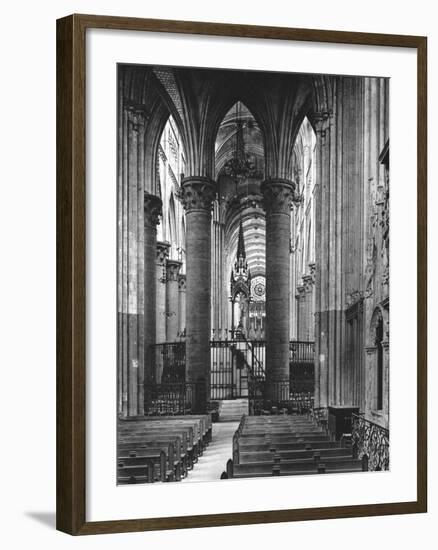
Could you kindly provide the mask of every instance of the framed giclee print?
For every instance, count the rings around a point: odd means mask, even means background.
[[[420,37],[75,15],[58,20],[57,158],[58,324],[57,528],[72,534],[85,534],[426,512],[426,442],[426,38]]]

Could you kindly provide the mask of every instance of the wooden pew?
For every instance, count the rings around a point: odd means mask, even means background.
[[[159,423],[169,422],[175,425],[182,423],[197,425],[197,429],[200,436],[203,440],[203,445],[207,444],[211,439],[212,421],[211,414],[206,414],[204,415],[179,415],[171,416],[173,415],[159,416],[142,416],[128,417],[125,419],[121,419],[121,423],[139,422],[161,422]]]
[[[312,443],[330,442],[329,436],[322,434],[298,434],[266,434],[262,436],[255,436],[251,434],[242,434],[239,439],[240,445],[250,445],[268,443],[275,444]]]
[[[341,447],[334,447],[336,448],[331,448],[315,450],[314,449],[308,450],[303,449],[295,450],[279,450],[273,449],[269,451],[241,452],[239,453],[241,462],[244,463],[265,462],[273,460],[274,454],[280,456],[281,461],[308,459],[318,457],[321,462],[324,458],[335,457],[351,457],[351,450]]]
[[[187,457],[187,467],[190,469],[197,460],[198,454],[198,450],[197,445],[193,443],[193,431],[192,427],[173,428],[173,427],[158,425],[152,428],[148,427],[138,427],[128,432],[119,432],[119,442],[122,443],[126,441],[134,441],[138,442],[147,441],[174,440],[177,447],[176,441],[180,440],[181,456]]]
[[[117,482],[122,485],[125,484],[148,483],[154,482],[154,463],[149,460],[145,460],[134,465],[125,464],[123,460],[118,462],[117,477]]]
[[[173,477],[173,471],[171,474],[166,453],[161,449],[145,448],[147,449],[129,450],[120,450],[118,453],[118,467],[122,464],[125,466],[136,466],[141,465],[145,462],[150,462],[153,466],[153,481],[167,481]]]
[[[166,435],[179,435],[185,433],[188,441],[188,445],[190,448],[197,443],[197,439],[193,433],[198,430],[198,426],[194,429],[193,423],[176,421],[148,421],[141,421],[125,423],[119,423],[119,437],[134,435],[146,435],[152,433],[158,433]]]
[[[350,457],[334,457],[324,459],[324,462],[320,462],[314,458],[295,460],[282,460],[276,455],[274,459],[268,462],[256,462],[240,464],[233,464],[228,466],[227,471],[229,476],[235,478],[258,477],[263,477],[279,475],[304,475],[309,474],[351,472],[363,471],[362,461],[358,459],[353,459]]]
[[[161,447],[166,457],[166,469],[165,480],[178,479],[187,474],[188,469],[192,467],[202,453],[204,448],[211,439],[212,425],[210,413],[209,415],[168,416],[151,417],[137,416],[118,420],[118,451],[126,457],[126,452],[143,451],[152,447]],[[173,445],[173,453],[169,448],[165,445]]]
[[[127,462],[130,464],[134,463],[137,459],[142,460],[147,458],[153,461],[156,466],[157,480],[164,481],[180,480],[182,474],[178,459],[175,458],[174,446],[172,442],[165,442],[155,441],[153,442],[129,442],[118,445],[118,459],[124,462],[128,459],[134,459]]]
[[[198,421],[200,425],[200,430],[201,434],[204,439],[204,445],[209,443],[211,441],[212,429],[212,418],[210,413],[206,415],[172,416],[148,417],[147,418],[148,421],[161,421],[165,420],[170,421],[177,420],[189,422],[192,421]]]
[[[311,442],[311,443],[304,441],[291,442],[287,441],[283,442],[270,442],[264,441],[255,443],[239,442],[239,446],[242,452],[265,451],[269,451],[272,449],[280,451],[285,450],[304,450],[326,448],[338,448],[341,443],[334,441]]]
[[[223,476],[240,478],[279,475],[296,475],[356,471],[363,470],[361,461],[353,459],[351,449],[344,446],[339,441],[332,441],[326,431],[318,425],[314,419],[307,417],[280,415],[279,416],[243,417],[233,437],[233,459],[227,463],[227,473]]]

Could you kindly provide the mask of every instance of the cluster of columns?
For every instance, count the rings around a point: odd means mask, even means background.
[[[315,256],[317,260],[315,294],[315,407],[325,407],[329,405],[345,405],[351,403],[351,392],[344,382],[349,375],[345,369],[350,368],[345,361],[345,314],[347,294],[362,288],[363,260],[362,256],[363,192],[362,163],[363,131],[362,121],[363,97],[363,79],[354,77],[342,77],[333,81],[333,97],[332,110],[315,114],[316,148],[315,223],[316,234],[315,243]]]
[[[371,312],[387,297],[387,291],[380,282],[384,280],[382,273],[382,235],[375,211],[378,203],[375,197],[384,180],[383,167],[379,165],[379,154],[385,143],[387,128],[387,83],[382,79],[370,78],[342,77],[333,80],[333,99],[332,110],[315,114],[316,136],[316,165],[315,209],[317,270],[315,288],[315,407],[334,405],[359,406],[370,419],[381,424],[387,420],[388,412],[384,405],[381,411],[375,411],[375,377],[377,356],[374,345],[363,346],[369,340]],[[388,382],[384,376],[384,396],[388,396]],[[387,347],[387,338],[382,344],[384,358]]]
[[[156,260],[154,268],[155,272],[156,316],[155,343],[175,342],[183,333],[185,326],[185,275],[180,273],[182,266],[182,262],[174,259],[169,258],[170,243],[164,242],[156,242]],[[152,292],[151,286],[149,291]]]
[[[181,187],[180,199],[184,206],[186,214],[186,266],[187,270],[186,305],[188,314],[186,320],[186,378],[188,383],[195,385],[194,410],[203,410],[209,397],[210,374],[211,294],[211,212],[216,190],[215,182],[205,177],[190,177],[183,180]],[[267,283],[266,296],[266,398],[272,401],[289,398],[289,311],[288,302],[284,297],[289,295],[290,275],[289,251],[290,215],[295,188],[291,181],[279,178],[265,181],[262,185],[266,215],[266,279]]]
[[[142,375],[138,379],[138,408],[144,407],[144,386],[156,379],[156,375],[153,371],[155,360],[152,346],[156,343],[160,343],[168,341],[176,341],[178,336],[185,330],[185,275],[180,273],[182,262],[169,258],[170,243],[157,242],[157,228],[162,210],[162,202],[160,198],[150,193],[144,193],[144,200],[144,332],[143,336],[144,346],[144,364],[139,366]]]
[[[151,344],[175,340],[182,331],[186,310],[188,314],[185,321],[186,337],[186,382],[194,388],[193,411],[205,410],[210,392],[211,284],[211,212],[216,193],[216,185],[213,180],[203,177],[184,178],[182,183],[180,197],[186,212],[186,277],[180,273],[181,262],[169,258],[170,243],[157,242],[157,227],[162,206],[160,198],[146,192],[144,196],[144,339],[145,350],[151,350]],[[271,179],[262,184],[266,217],[267,288],[266,293],[266,397],[272,401],[288,398],[289,388],[289,326],[290,322],[288,304],[284,297],[288,295],[290,282],[289,243],[290,214],[294,195],[294,183],[284,179]],[[144,383],[153,380],[153,358],[146,354],[141,376],[138,380],[138,404],[144,401]]]
[[[295,297],[297,304],[297,313],[296,317],[297,329],[297,339],[303,341],[314,341],[314,327],[315,323],[314,314],[314,286],[315,282],[314,273],[315,264],[312,264],[312,273],[302,276],[302,285],[298,286]]]

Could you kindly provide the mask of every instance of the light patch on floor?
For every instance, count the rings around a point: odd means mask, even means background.
[[[194,466],[193,470],[189,471],[188,476],[180,482],[205,481],[213,481],[220,480],[221,475],[226,469],[226,463],[232,456],[232,442],[233,436],[238,426],[239,422],[223,422],[219,423],[214,423],[212,427],[213,431],[212,436],[212,440],[202,456]]]

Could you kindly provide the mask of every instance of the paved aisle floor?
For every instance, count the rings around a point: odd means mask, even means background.
[[[186,478],[181,481],[182,483],[196,481],[206,481],[219,480],[222,472],[226,470],[226,464],[228,459],[232,458],[232,438],[239,424],[238,422],[223,422],[221,423],[214,423],[212,427],[213,429],[212,440],[202,456],[195,465]]]

